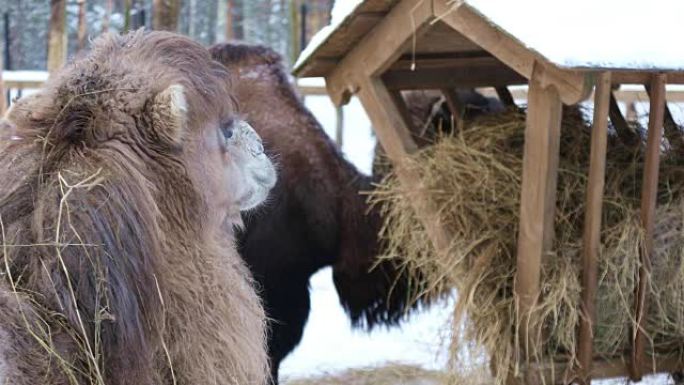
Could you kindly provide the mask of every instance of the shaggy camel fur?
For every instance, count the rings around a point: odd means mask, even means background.
[[[212,60],[207,50],[189,39],[169,33],[139,31],[123,36],[108,35],[95,41],[91,53],[53,76],[41,93],[17,101],[2,124],[11,139],[0,142],[0,221],[2,231],[0,260],[0,385],[54,385],[265,384],[268,379],[264,316],[249,273],[233,247],[233,234],[225,232],[239,217],[239,211],[259,205],[275,182],[275,172],[256,133],[246,124],[235,119],[227,69]]]
[[[379,325],[397,324],[415,304],[407,304],[409,280],[391,263],[383,263],[373,269],[379,248],[377,236],[381,222],[377,211],[368,207],[365,196],[360,192],[372,190],[371,178],[360,173],[344,158],[299,97],[290,82],[278,54],[265,47],[236,44],[221,44],[211,48],[212,55],[235,75],[235,91],[240,110],[263,138],[267,150],[279,163],[280,173],[278,182],[267,205],[257,212],[245,215],[245,231],[238,236],[240,253],[246,261],[262,290],[261,294],[267,314],[271,320],[268,344],[273,376],[276,380],[280,362],[300,342],[310,309],[309,279],[319,268],[333,265],[333,278],[341,303],[355,326],[370,328]]]

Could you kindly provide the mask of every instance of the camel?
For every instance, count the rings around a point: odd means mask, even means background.
[[[208,50],[187,38],[170,33],[137,31],[123,36],[109,34],[94,41],[91,52],[55,74],[38,94],[17,101],[0,124],[3,139],[0,143],[0,231],[0,385],[72,385],[81,384],[116,385],[203,384],[260,385],[268,383],[268,361],[265,345],[265,317],[249,272],[236,251],[232,227],[240,224],[240,211],[252,209],[263,202],[276,181],[276,173],[256,132],[237,116],[227,69],[211,59]]]
[[[362,192],[373,190],[373,178],[362,174],[345,159],[294,90],[278,54],[267,47],[228,43],[216,45],[210,49],[215,59],[225,65],[234,76],[235,93],[241,111],[263,139],[266,150],[278,163],[279,179],[266,205],[257,211],[244,215],[245,228],[238,236],[238,247],[259,285],[267,314],[271,320],[268,344],[273,379],[277,383],[279,365],[301,340],[310,309],[309,278],[322,267],[332,266],[334,282],[342,305],[355,327],[370,329],[380,326],[398,324],[417,304],[408,302],[409,280],[393,263],[384,262],[375,267],[380,246],[377,235],[382,223],[377,208],[370,208]]]

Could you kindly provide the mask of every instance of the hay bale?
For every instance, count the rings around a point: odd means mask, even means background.
[[[530,326],[538,357],[514,357],[515,305],[513,295],[525,124],[525,114],[518,110],[482,117],[468,124],[459,133],[441,138],[436,144],[413,155],[406,165],[418,172],[427,195],[454,236],[448,255],[439,257],[409,203],[420,193],[414,187],[400,186],[395,176],[391,174],[371,196],[373,203],[382,205],[385,221],[380,235],[386,243],[383,258],[400,262],[417,281],[415,287],[428,288],[415,294],[416,298],[435,297],[456,289],[459,296],[454,316],[455,331],[451,347],[454,369],[459,367],[456,352],[461,348],[460,335],[479,349],[484,349],[496,370],[496,384],[503,384],[508,373],[528,360],[548,363],[561,356],[574,361],[577,341],[577,326],[580,319],[580,262],[590,144],[590,127],[577,109],[564,112],[562,131],[553,255],[545,259],[541,284],[542,298],[534,311],[539,323]],[[606,357],[622,356],[629,351],[630,331],[634,323],[633,294],[643,237],[638,220],[643,164],[643,146],[627,146],[614,136],[609,136],[603,218],[595,352]],[[661,162],[661,171],[656,245],[647,333],[651,343],[650,355],[684,355],[684,270],[682,259],[684,248],[684,204],[679,193],[682,189],[682,159],[669,153]]]

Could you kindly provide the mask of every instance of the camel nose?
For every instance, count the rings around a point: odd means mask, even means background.
[[[256,157],[264,154],[264,148],[262,140],[258,134],[247,122],[241,120],[240,128],[243,133],[243,137],[247,143],[247,148],[252,156]]]

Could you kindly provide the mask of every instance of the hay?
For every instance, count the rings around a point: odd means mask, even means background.
[[[427,370],[416,366],[397,363],[388,363],[380,366],[351,369],[333,373],[326,373],[312,377],[288,379],[284,381],[284,385],[442,385],[462,383],[461,378],[457,378],[453,375],[439,371]],[[491,380],[486,372],[481,369],[469,373],[468,384],[475,385],[487,385]]]
[[[479,118],[452,136],[442,137],[437,143],[418,152],[405,164],[417,172],[430,200],[453,235],[448,255],[440,256],[435,252],[424,228],[414,214],[411,204],[419,192],[415,188],[400,186],[394,175],[389,175],[371,196],[371,201],[382,206],[385,222],[380,236],[387,242],[382,259],[392,259],[402,264],[418,282],[413,286],[428,288],[416,294],[416,298],[432,298],[456,289],[458,296],[453,325],[455,332],[451,343],[452,365],[458,372],[458,351],[465,342],[485,351],[495,369],[496,383],[503,384],[510,370],[516,371],[527,361],[548,363],[560,357],[574,361],[577,341],[577,326],[580,319],[580,259],[590,143],[590,128],[578,110],[565,111],[563,119],[553,254],[546,258],[543,267],[540,304],[532,311],[539,322],[529,326],[537,354],[533,357],[515,357],[516,313],[513,293],[523,154],[525,115],[519,110]],[[638,213],[643,165],[643,146],[629,147],[611,135],[609,139],[599,269],[598,318],[595,330],[595,352],[605,358],[622,356],[629,351],[633,314],[635,278],[639,265],[638,257],[643,238],[638,219]],[[650,297],[651,306],[646,330],[652,355],[684,355],[684,267],[682,262],[684,249],[684,204],[678,192],[682,190],[681,159],[669,154],[662,159],[658,204],[656,248]]]

